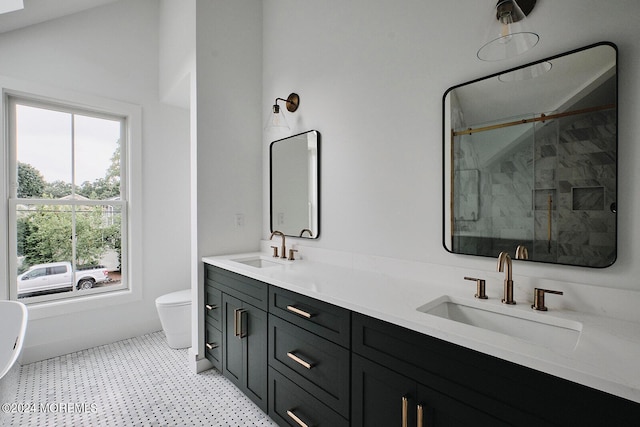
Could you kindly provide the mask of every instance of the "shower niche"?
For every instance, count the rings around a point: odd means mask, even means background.
[[[607,267],[615,262],[617,249],[617,50],[612,43],[600,43],[450,88],[444,95],[444,218],[443,237],[445,249],[453,253],[494,257],[504,250],[514,257],[516,248],[521,244],[527,248],[529,261],[595,267]]]

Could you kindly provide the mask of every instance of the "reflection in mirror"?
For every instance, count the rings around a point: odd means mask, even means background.
[[[319,233],[319,163],[320,133],[316,131],[310,131],[272,142],[270,148],[270,216],[271,232],[278,230],[289,236],[317,239]]]
[[[600,43],[522,67],[453,87],[444,95],[444,246],[452,253],[495,257],[503,250],[515,257],[518,246],[526,247],[529,260],[552,263],[605,268],[616,260],[617,146],[617,50],[611,43]]]

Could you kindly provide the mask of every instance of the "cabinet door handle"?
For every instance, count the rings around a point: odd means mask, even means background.
[[[299,417],[294,414],[292,410],[287,410],[287,415],[293,420],[301,427],[309,427],[308,424],[304,423]]]
[[[206,304],[205,306],[207,310],[211,310],[216,309],[219,307],[216,305],[212,305]]]
[[[402,398],[402,427],[408,427],[408,398],[404,395]]]
[[[296,314],[306,318],[309,319],[314,316],[312,315],[314,314],[309,313],[294,306],[288,304],[287,309],[288,310]]]
[[[242,315],[247,311],[243,309],[235,309],[234,312],[234,335],[240,339],[244,338],[247,335],[244,331],[244,326],[243,328]]]
[[[214,343],[206,343],[205,346],[210,350],[212,350],[218,347],[218,344]]]
[[[307,369],[311,369],[313,366],[312,364],[308,362],[297,356],[291,352],[287,352],[287,356],[293,360]]]
[[[420,405],[417,405],[417,427],[423,427],[424,419],[424,407],[422,404],[418,404]]]

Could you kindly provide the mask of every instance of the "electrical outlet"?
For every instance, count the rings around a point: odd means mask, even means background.
[[[245,223],[245,218],[243,213],[236,213],[235,216],[235,227],[240,228],[244,227]]]

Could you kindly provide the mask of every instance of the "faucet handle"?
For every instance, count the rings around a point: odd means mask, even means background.
[[[273,252],[272,256],[277,258],[279,256],[278,253],[278,247],[276,246],[269,246],[272,248]]]
[[[475,281],[477,286],[476,290],[476,294],[474,296],[475,298],[482,299],[486,299],[488,298],[486,294],[486,281],[483,279],[468,277],[464,277],[465,280],[468,280]]]
[[[296,249],[289,249],[289,253],[288,260],[292,260],[291,261],[295,260],[295,258],[294,253],[299,251]]]
[[[549,309],[545,305],[544,296],[545,298],[545,293],[563,295],[563,292],[559,291],[544,289],[538,288],[534,288],[534,303],[531,307],[532,309],[540,311],[546,311]]]

